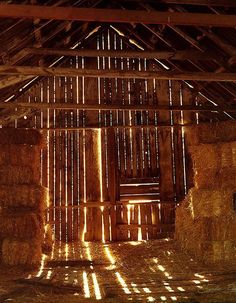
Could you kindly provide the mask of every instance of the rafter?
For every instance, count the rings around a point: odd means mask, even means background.
[[[187,59],[196,60],[215,60],[214,54],[205,52],[196,51],[191,49],[187,50],[175,51],[143,51],[121,50],[104,50],[82,49],[78,50],[66,49],[39,48],[27,48],[23,50],[25,55],[30,54],[34,54],[46,56],[52,55],[65,56],[72,56],[95,57],[100,57],[123,58],[133,58],[154,59],[158,59],[181,60],[189,60]]]
[[[225,106],[221,107],[217,106],[196,106],[192,105],[190,106],[186,105],[178,106],[154,105],[124,105],[118,104],[120,105],[114,104],[92,104],[62,103],[58,102],[54,103],[33,103],[25,102],[13,103],[7,102],[9,103],[0,103],[0,108],[6,108],[11,109],[22,108],[45,109],[77,110],[84,110],[95,111],[100,110],[104,111],[111,110],[118,110],[127,111],[131,110],[142,111],[185,111],[196,112],[223,111],[236,112],[236,106]]]
[[[210,6],[214,6],[231,7],[236,7],[236,3],[235,0],[162,0],[162,2],[169,4],[180,4],[193,5]],[[127,0],[129,1],[131,0]]]
[[[120,70],[104,70],[88,69],[66,68],[49,68],[43,67],[21,66],[12,66],[2,65],[0,68],[0,75],[11,75],[42,76],[57,76],[80,77],[90,77],[95,78],[99,77],[106,78],[120,78],[127,79],[131,78],[142,79],[153,79],[176,80],[185,80],[208,81],[217,81],[232,82],[236,81],[236,73],[223,73],[201,72],[190,72],[168,71],[148,71],[126,70],[128,71]]]
[[[36,19],[34,18],[45,19],[83,21],[110,22],[127,23],[161,24],[166,25],[183,25],[206,26],[233,27],[236,27],[236,15],[219,15],[211,14],[170,12],[144,11],[138,11],[114,9],[74,8],[76,7],[60,7],[29,5],[1,4],[0,9],[0,17],[13,18],[19,18]]]

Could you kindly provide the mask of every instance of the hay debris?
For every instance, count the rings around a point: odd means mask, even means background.
[[[2,247],[2,260],[5,265],[13,266],[17,266],[22,265],[28,267],[33,267],[39,265],[41,260],[42,252],[41,247],[41,243],[38,241],[20,241],[17,239],[7,238],[3,240]]]
[[[45,224],[44,231],[45,229],[44,236],[44,240],[42,246],[42,250],[44,254],[48,254],[52,252],[54,240],[55,240],[54,237],[52,229],[50,225],[48,223],[46,226]]]
[[[40,180],[40,171],[37,167],[33,168],[29,166],[19,166],[7,165],[3,165],[1,166],[0,167],[0,184],[10,185],[25,184],[39,184]]]
[[[40,210],[40,212],[44,211],[47,206],[49,206],[49,192],[47,188],[39,185],[16,185],[12,186],[6,185],[0,185],[0,206],[4,207],[13,208],[22,207],[26,207],[32,210]]]
[[[44,233],[44,221],[42,216],[34,213],[7,213],[5,211],[0,213],[0,238],[3,239],[7,237],[14,237],[18,239],[37,239],[42,241]]]

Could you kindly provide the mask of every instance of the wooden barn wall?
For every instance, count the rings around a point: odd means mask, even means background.
[[[98,111],[49,109],[35,112],[30,116],[15,121],[15,127],[52,128],[46,132],[48,145],[42,152],[42,184],[49,187],[51,194],[51,206],[47,214],[47,219],[53,225],[56,238],[63,241],[69,241],[81,239],[94,240],[132,240],[154,238],[166,235],[173,227],[175,205],[185,194],[189,185],[186,167],[184,129],[170,126],[179,123],[188,123],[196,119],[196,114],[175,113],[171,112],[127,111]],[[18,102],[66,103],[87,104],[120,104],[127,105],[152,104],[179,105],[192,103],[192,97],[188,89],[182,87],[181,83],[176,81],[158,80],[116,79],[71,77],[51,77],[42,79],[19,98]],[[116,202],[119,197],[119,183],[129,179],[159,179],[159,198],[155,203],[110,205],[106,201]],[[84,68],[135,70],[159,70],[154,60],[140,59],[91,58],[72,57],[67,59],[62,66]],[[119,35],[109,30],[95,37],[90,44],[90,48],[99,49],[129,49],[127,45]],[[96,174],[97,178],[93,176],[94,162],[99,161]],[[97,153],[97,160],[92,147],[93,143],[101,153]],[[171,125],[166,128],[158,127],[161,123]],[[98,202],[103,203],[103,207],[98,206]],[[88,127],[95,128],[89,131]]]

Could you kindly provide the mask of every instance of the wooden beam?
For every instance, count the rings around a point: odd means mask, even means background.
[[[134,105],[100,104],[88,104],[66,103],[29,103],[25,102],[19,103],[13,102],[15,103],[7,102],[8,103],[0,102],[0,108],[6,108],[10,109],[21,108],[46,109],[50,109],[73,110],[86,110],[95,111],[100,110],[104,111],[111,110],[122,110],[127,111],[131,110],[142,111],[186,111],[196,112],[215,111],[221,111],[236,112],[236,106],[230,106],[232,107],[226,106],[222,107],[218,106],[192,106],[184,105],[180,106],[152,105]]]
[[[225,27],[236,27],[236,15],[220,15],[212,14],[190,13],[169,12],[147,11],[136,10],[138,11],[115,9],[104,9],[86,8],[64,7],[59,7],[30,5],[0,4],[0,17],[11,18],[22,18],[33,19],[37,18],[41,19],[58,20],[87,21],[102,22],[106,22],[110,23],[114,22],[121,23],[134,23],[153,24],[176,25],[212,26]]]
[[[90,77],[95,78],[99,77],[104,78],[111,78],[152,79],[177,80],[212,81],[217,81],[232,82],[236,81],[236,73],[223,73],[201,72],[191,72],[169,71],[141,71],[133,70],[129,71],[119,70],[107,70],[87,69],[65,68],[50,68],[42,67],[20,66],[14,66],[0,65],[0,75],[13,75],[20,76],[24,75],[29,76],[52,76],[85,77]]]
[[[32,78],[32,76],[26,76],[19,75],[15,76],[5,77],[1,79],[0,80],[0,89],[2,89],[16,84],[20,82],[25,81]]]
[[[69,49],[62,49],[40,48],[28,48],[24,49],[24,54],[33,54],[47,56],[67,56],[96,57],[100,57],[123,58],[137,58],[156,59],[179,60],[215,60],[214,54],[207,53],[193,50],[189,49],[190,50],[174,51],[145,51],[123,50],[104,50],[82,49],[77,50]]]
[[[163,0],[161,1],[170,4],[181,4],[192,5],[209,6],[214,6],[231,7],[236,7],[236,1],[234,0]],[[129,1],[131,0],[127,0]]]

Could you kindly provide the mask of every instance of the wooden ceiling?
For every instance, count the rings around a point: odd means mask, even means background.
[[[98,56],[144,58],[155,58],[160,71],[155,74],[162,79],[171,79],[180,80],[192,90],[193,94],[202,94],[221,108],[227,110],[224,119],[236,119],[235,111],[236,101],[236,73],[236,2],[232,0],[177,0],[164,0],[160,1],[136,0],[107,1],[97,0],[51,0],[47,1],[35,0],[27,1],[0,1],[0,12],[0,102],[8,101],[9,107],[17,98],[42,77],[50,75],[78,75],[78,71],[59,67],[60,63],[68,56],[83,56],[94,57]],[[123,36],[124,41],[131,45],[133,49],[129,53],[88,49],[88,44],[95,34],[104,31],[107,27]],[[108,71],[106,77],[132,77],[128,72],[118,72]],[[141,72],[135,71],[135,76],[141,78],[153,77],[151,72]],[[87,71],[87,76],[99,76],[97,71]],[[6,110],[6,103],[0,113],[0,117]]]

